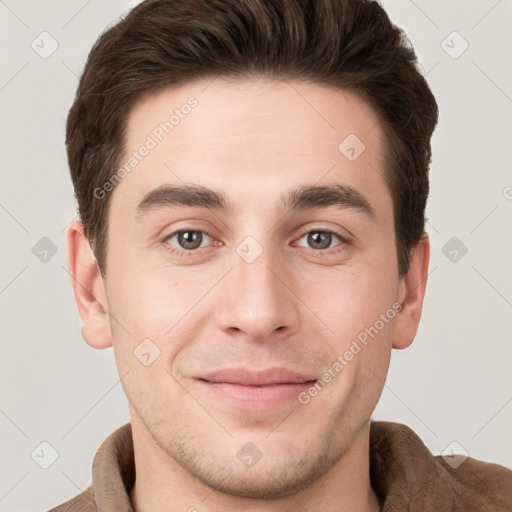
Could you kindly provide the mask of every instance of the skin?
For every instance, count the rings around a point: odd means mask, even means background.
[[[137,476],[131,498],[137,512],[178,510],[219,511],[323,511],[377,511],[380,506],[370,483],[368,458],[370,418],[384,386],[392,348],[403,349],[412,343],[419,324],[428,271],[429,243],[426,235],[412,253],[409,272],[401,278],[398,273],[392,199],[384,177],[385,140],[376,112],[356,94],[303,82],[263,81],[256,78],[236,83],[219,79],[198,81],[141,98],[130,113],[126,145],[127,154],[141,146],[155,127],[192,95],[199,103],[113,190],[108,216],[108,247],[105,280],[101,276],[79,221],[68,230],[69,265],[85,341],[94,348],[112,347],[128,402],[133,433]],[[349,348],[352,341],[398,301],[403,309],[306,405],[294,399],[277,408],[237,409],[231,402],[210,395],[193,376],[236,365],[264,368],[280,366],[319,377]],[[223,191],[237,208],[232,214],[185,206],[154,209],[136,221],[136,206],[147,193],[161,184],[197,183]],[[280,199],[282,192],[300,185],[348,184],[364,195],[376,213],[375,219],[353,208],[318,208],[286,213]],[[186,250],[173,233],[186,228],[210,233],[193,255],[172,254],[166,248]],[[356,160],[350,161],[337,149],[341,141],[354,132],[367,148]],[[147,367],[132,353],[142,340],[150,338],[161,354]],[[249,235],[264,249],[252,264],[240,257],[235,248]],[[327,248],[317,249],[306,234],[327,229],[351,238],[349,244],[334,236]],[[263,456],[251,469],[242,464],[236,454],[250,441]]]

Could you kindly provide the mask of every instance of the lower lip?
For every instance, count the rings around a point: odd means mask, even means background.
[[[209,390],[217,395],[244,405],[251,406],[276,406],[291,400],[298,400],[298,395],[307,390],[314,385],[314,381],[303,383],[294,383],[278,384],[262,386],[250,386],[220,382],[212,382],[200,380],[198,381]]]

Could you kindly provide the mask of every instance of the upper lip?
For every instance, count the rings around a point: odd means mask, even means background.
[[[216,371],[199,377],[200,380],[206,380],[210,382],[224,383],[259,386],[279,384],[304,383],[316,380],[314,377],[305,375],[290,369],[277,367],[262,369],[258,369],[246,367],[235,367]]]

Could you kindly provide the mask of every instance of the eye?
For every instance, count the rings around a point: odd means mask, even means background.
[[[186,228],[175,232],[171,234],[164,239],[164,245],[167,250],[174,254],[183,255],[192,255],[211,243],[212,238],[207,231]],[[310,231],[304,234],[299,240],[299,244],[301,247],[300,241],[305,238],[309,248],[317,253],[323,252],[327,249],[332,248],[332,243],[338,239],[339,243],[334,245],[334,247],[340,247],[331,252],[341,251],[347,245],[351,243],[343,236],[330,230],[322,229]]]
[[[336,239],[337,239],[344,244],[337,244],[340,245],[349,244],[345,238],[338,234],[332,231],[328,230],[313,230],[315,231],[310,231],[302,236],[299,241],[306,238],[306,244],[311,244],[310,248],[321,251],[325,249],[331,248],[331,243]]]
[[[179,254],[196,250],[204,247],[203,243],[207,238],[211,239],[211,237],[206,231],[189,229],[186,229],[175,232],[164,239],[167,243],[166,248],[172,252],[179,253]],[[177,245],[175,245],[171,242],[174,238]]]

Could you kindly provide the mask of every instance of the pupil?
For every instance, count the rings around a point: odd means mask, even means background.
[[[317,232],[311,235],[310,235],[313,240],[314,244],[321,245],[321,248],[325,248],[329,246],[330,242],[330,236],[332,236],[328,233]],[[322,239],[323,239],[324,243],[322,243]],[[325,242],[327,239],[327,243],[325,243]]]
[[[187,248],[194,248],[194,246],[197,243],[198,233],[194,231],[188,231],[181,234],[182,241],[181,239],[182,245],[183,245]],[[187,247],[188,244],[191,244],[193,247]]]

